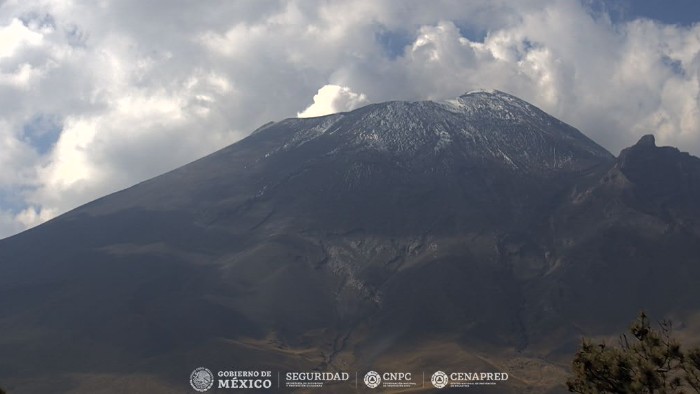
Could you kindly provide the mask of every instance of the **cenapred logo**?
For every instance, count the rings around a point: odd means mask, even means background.
[[[375,371],[370,371],[365,374],[365,375],[363,380],[366,386],[370,388],[374,388],[378,387],[381,383],[381,377],[379,373]]]
[[[431,378],[431,382],[433,386],[439,389],[446,387],[449,381],[448,376],[445,372],[441,371],[438,371],[433,374]]]
[[[194,390],[200,392],[204,392],[208,390],[213,386],[214,382],[214,376],[210,370],[204,367],[199,367],[192,372],[190,376],[190,383]]]

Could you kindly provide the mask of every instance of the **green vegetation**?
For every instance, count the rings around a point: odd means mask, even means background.
[[[700,349],[695,348],[688,351],[683,351],[678,341],[672,337],[672,323],[666,320],[659,322],[659,329],[652,328],[646,315],[642,313],[629,329],[630,335],[626,334],[620,335],[619,346],[614,347],[584,339],[572,363],[573,372],[566,383],[570,392],[583,393],[700,393]]]

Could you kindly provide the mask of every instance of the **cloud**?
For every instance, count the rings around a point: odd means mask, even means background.
[[[550,1],[536,9],[523,9],[518,20],[487,32],[482,39],[470,39],[465,36],[458,17],[417,27],[414,38],[395,59],[367,69],[356,64],[341,65],[333,75],[336,80],[360,90],[376,101],[395,99],[436,99],[454,96],[475,88],[495,88],[509,92],[528,100],[577,127],[614,153],[635,142],[643,133],[657,133],[659,143],[678,146],[695,154],[700,154],[700,142],[698,125],[700,56],[700,25],[676,26],[645,20],[614,23],[604,14],[597,13],[580,3],[569,1]]]
[[[321,116],[340,112],[344,112],[352,110],[369,103],[367,97],[361,93],[356,93],[347,87],[335,85],[326,85],[319,89],[317,94],[313,98],[314,103],[301,112],[297,113],[297,117],[304,118]]]
[[[297,116],[314,116],[353,109],[371,101],[445,99],[476,88],[496,88],[518,95],[575,126],[615,153],[648,132],[656,132],[659,141],[700,155],[700,24],[676,26],[645,19],[615,20],[595,1],[549,0],[513,1],[495,0],[422,2],[418,1],[334,0],[322,2],[264,0],[235,2],[215,0],[204,6],[197,2],[174,0],[167,3],[127,0],[99,2],[44,0],[36,2],[0,1],[0,237],[14,233],[94,199],[186,163],[233,142],[267,121]]]
[[[42,40],[42,34],[34,31],[23,24],[20,20],[15,18],[10,23],[10,24],[0,28],[0,58],[5,58],[12,57],[17,51],[26,46],[36,46],[41,44]]]

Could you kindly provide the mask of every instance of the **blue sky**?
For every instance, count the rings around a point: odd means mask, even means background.
[[[663,23],[687,25],[692,25],[700,20],[700,2],[696,0],[673,0],[669,1],[657,0],[628,0],[624,1],[609,1],[614,4],[619,3],[624,19],[647,18],[657,20]]]
[[[497,88],[523,98],[576,127],[615,154],[647,133],[655,133],[658,142],[700,155],[700,1],[566,0],[438,0],[429,2],[413,0],[287,0],[209,1],[107,0],[99,2],[83,0],[0,1],[0,238],[29,228],[84,203],[182,165],[236,141],[267,121],[347,110],[369,103],[390,100],[447,99],[477,88]]]

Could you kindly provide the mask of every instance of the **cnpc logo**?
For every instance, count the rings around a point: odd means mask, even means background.
[[[379,373],[375,371],[370,371],[365,374],[365,375],[363,380],[366,386],[370,388],[374,388],[378,387],[381,383],[382,379]]]
[[[412,379],[412,374],[409,372],[387,372],[381,373],[374,371],[370,371],[365,374],[363,380],[366,386],[370,388],[376,388],[381,386],[385,388],[405,388],[415,386],[416,384]]]

